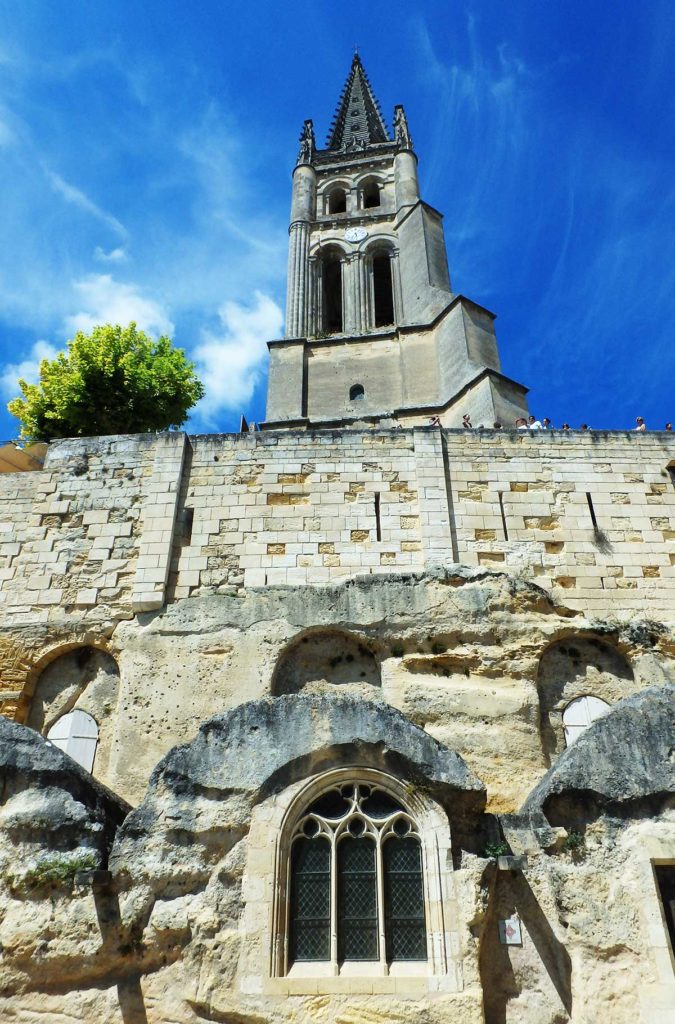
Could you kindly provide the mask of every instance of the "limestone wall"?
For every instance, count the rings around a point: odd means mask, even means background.
[[[675,485],[667,467],[675,462],[675,441],[666,435],[610,432],[586,434],[440,431],[432,428],[408,429],[293,432],[187,437],[181,434],[62,441],[52,445],[44,472],[0,476],[0,604],[5,622],[47,621],[86,608],[91,616],[118,617],[162,606],[165,601],[230,587],[329,582],[363,573],[399,572],[441,562],[506,568],[538,583],[571,609],[621,616],[642,608],[657,617],[672,618],[675,610]]]

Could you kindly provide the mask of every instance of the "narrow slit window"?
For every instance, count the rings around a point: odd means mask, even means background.
[[[598,530],[598,525],[591,494],[590,492],[586,492],[586,496],[590,515],[592,523],[594,530]]]
[[[381,542],[381,524],[380,501],[380,493],[376,492],[374,496],[374,505],[376,524],[376,540]]]
[[[503,492],[499,491],[498,495],[503,531],[504,538],[505,542],[509,540],[508,533],[507,523],[504,505]]]
[[[181,537],[183,545],[190,545],[192,539],[194,515],[194,509],[191,507],[185,507],[183,511],[182,520],[182,537]]]

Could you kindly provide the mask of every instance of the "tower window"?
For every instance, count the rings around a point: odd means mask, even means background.
[[[350,389],[349,395],[350,401],[353,401],[363,399],[365,396],[365,390],[362,384],[354,384]]]
[[[363,204],[364,208],[375,208],[380,206],[380,189],[378,183],[374,181],[371,181],[366,184],[363,191]]]
[[[347,204],[347,199],[345,190],[341,188],[335,188],[330,194],[328,204],[328,212],[332,214],[346,213]]]
[[[427,961],[427,947],[421,845],[416,826],[407,812],[389,794],[375,786],[351,783],[328,790],[310,805],[296,826],[291,853],[291,884],[289,945],[290,961],[377,961]]]
[[[373,287],[374,309],[374,319],[376,327],[391,325],[394,321],[394,310],[391,259],[388,255],[384,254],[373,257]]]
[[[340,258],[337,254],[331,254],[324,260],[323,267],[323,329],[329,333],[340,333],[343,329],[342,266]]]

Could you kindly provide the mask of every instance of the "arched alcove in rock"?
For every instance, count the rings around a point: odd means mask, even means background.
[[[550,765],[565,747],[563,713],[572,702],[582,697],[596,697],[611,705],[636,692],[633,670],[623,654],[608,642],[592,636],[571,636],[557,641],[545,650],[540,660],[537,679],[540,707],[541,739],[544,755]]]
[[[292,643],[281,656],[275,670],[272,685],[273,695],[329,692],[337,687],[341,693],[360,693],[372,700],[377,697],[381,687],[380,665],[373,652],[357,637],[343,631],[328,630],[305,634]]]

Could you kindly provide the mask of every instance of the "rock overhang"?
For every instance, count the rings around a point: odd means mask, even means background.
[[[621,701],[604,717],[598,720],[571,745],[567,747],[524,803],[519,814],[536,814],[542,811],[551,824],[568,824],[582,818],[593,818],[602,813],[628,815],[663,805],[675,796],[675,685],[660,685],[651,687]]]

